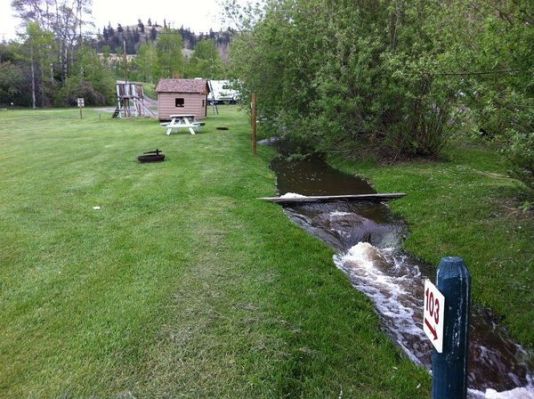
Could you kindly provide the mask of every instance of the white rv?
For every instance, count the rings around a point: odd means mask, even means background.
[[[228,103],[232,104],[236,103],[239,99],[239,92],[233,88],[231,81],[227,80],[209,80],[210,86],[210,92],[208,96],[208,101],[212,104]]]

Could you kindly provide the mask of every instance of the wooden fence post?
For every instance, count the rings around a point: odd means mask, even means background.
[[[432,399],[464,399],[467,395],[467,373],[469,338],[469,322],[471,278],[463,259],[459,257],[443,257],[439,265],[437,273],[437,287],[445,298],[443,342],[443,349],[442,354],[433,349],[432,356]]]
[[[257,98],[255,93],[253,93],[252,96],[252,108],[251,113],[252,135],[252,144],[253,154],[256,155],[256,146],[257,144],[256,133],[257,125],[256,127],[257,113]]]

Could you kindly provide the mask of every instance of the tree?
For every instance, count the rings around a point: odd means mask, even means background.
[[[155,41],[157,39],[158,33],[155,27],[153,26],[152,25],[150,32],[150,39],[151,41]]]
[[[245,83],[245,93],[254,91],[260,94],[260,111],[295,141],[315,151],[358,153],[371,150],[389,158],[418,155],[434,155],[440,150],[446,136],[446,123],[454,89],[442,88],[436,77],[420,72],[437,67],[435,60],[440,50],[428,39],[425,30],[435,3],[429,2],[414,3],[397,1],[375,2],[335,3],[329,0],[288,0],[268,3],[261,13],[265,17],[239,36],[232,47],[232,60],[236,76]],[[243,19],[248,27],[253,17]]]
[[[53,13],[54,5],[51,1],[33,0],[12,0],[11,5],[17,14],[23,21],[30,22],[34,22],[46,29],[52,29],[54,20]]]
[[[70,67],[74,61],[75,44],[81,45],[82,39],[82,30],[83,26],[89,23],[87,18],[91,13],[91,0],[13,0],[11,4],[16,14],[27,24],[33,22],[37,23],[43,30],[53,32],[55,38],[58,44],[57,49],[61,67],[63,81],[67,78]]]
[[[114,80],[111,72],[106,66],[101,63],[95,50],[87,46],[83,46],[80,50],[75,64],[73,70],[74,71],[65,83],[56,100],[63,105],[74,105],[77,97],[83,97],[88,105],[104,105],[112,103],[114,98]]]
[[[26,60],[22,55],[24,52],[20,43],[13,42],[9,43],[0,43],[0,104],[9,105],[12,103],[19,106],[23,105],[25,106],[31,104],[31,86],[29,69]]]
[[[136,79],[146,82],[152,83],[155,81],[154,76],[155,78],[158,69],[157,64],[158,60],[156,48],[154,44],[150,43],[142,43],[139,48],[137,57],[136,57],[134,66],[136,70]]]
[[[193,54],[189,62],[188,69],[188,75],[191,77],[203,77],[211,79],[220,79],[224,78],[224,67],[216,47],[214,40],[205,39],[198,42],[196,46]]]
[[[24,87],[26,83],[23,72],[13,61],[6,61],[4,62],[0,62],[0,104],[9,104],[14,103],[19,105],[24,103],[25,101],[21,95],[25,92]]]
[[[491,0],[472,3],[466,0],[456,0],[451,2],[451,6],[444,9],[443,17],[449,22],[439,26],[439,37],[443,39],[444,54],[450,70],[458,73],[448,78],[460,82],[462,95],[459,101],[465,111],[466,122],[472,121],[486,140],[492,140],[510,160],[510,173],[534,189],[534,104],[534,87],[532,61],[534,57],[534,49],[531,44],[534,40],[534,31],[532,25],[534,12],[532,2],[521,0],[510,2]]]
[[[51,97],[55,84],[53,68],[56,52],[56,44],[52,32],[45,31],[35,22],[29,22],[26,27],[26,38],[23,48],[30,65],[30,71],[32,102],[32,107],[36,108],[38,100],[41,106],[49,105],[51,102]]]
[[[532,68],[534,32],[531,1],[465,0],[407,2],[403,0],[339,2],[328,0],[282,0],[265,2],[263,9],[246,13],[234,6],[235,1],[229,0],[229,15],[242,29],[231,49],[234,75],[244,83],[244,94],[255,92],[259,94],[259,110],[277,130],[286,132],[287,137],[312,151],[341,152],[347,156],[371,152],[391,160],[407,157],[437,155],[452,131],[473,121],[495,138],[509,156],[515,171],[526,182],[534,182],[534,152],[526,149],[532,148],[534,115]]]
[[[157,78],[169,78],[182,76],[184,72],[184,61],[182,51],[183,47],[181,35],[176,30],[167,29],[162,31],[160,38],[156,45],[158,62]]]

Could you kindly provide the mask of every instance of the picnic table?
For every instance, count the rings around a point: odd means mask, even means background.
[[[160,125],[166,129],[166,134],[169,135],[174,131],[178,132],[181,129],[188,129],[191,134],[194,135],[199,131],[201,127],[201,123],[195,121],[195,116],[191,114],[176,114],[174,115],[170,115],[171,121],[167,123],[163,123]]]

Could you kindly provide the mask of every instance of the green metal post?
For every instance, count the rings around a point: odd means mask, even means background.
[[[445,257],[440,262],[437,273],[437,287],[445,298],[443,342],[443,352],[439,353],[433,349],[432,358],[432,399],[465,399],[467,395],[467,373],[469,338],[469,322],[471,278],[463,259],[459,257]]]

